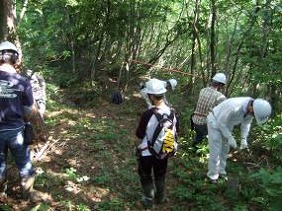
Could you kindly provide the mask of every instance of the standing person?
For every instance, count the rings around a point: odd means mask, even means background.
[[[46,109],[46,84],[44,79],[43,76],[40,75],[33,71],[29,69],[26,72],[26,77],[30,79],[30,83],[31,83],[34,100],[36,104],[38,110],[42,119],[43,119]]]
[[[17,167],[19,171],[19,175],[21,179],[21,184],[23,192],[23,198],[33,201],[41,200],[41,194],[33,189],[36,173],[31,163],[29,146],[24,141],[24,118],[33,116],[33,101],[32,88],[28,79],[20,75],[16,71],[15,66],[18,60],[19,53],[15,45],[8,41],[0,42],[0,191],[4,196],[7,188],[7,166],[6,162],[8,151],[9,150],[14,158]]]
[[[177,85],[177,80],[175,79],[170,79],[168,80],[163,82],[165,87],[167,90],[167,92],[171,92],[175,90]],[[170,102],[167,97],[169,96],[165,95],[165,102],[168,106],[173,107],[173,106]]]
[[[224,101],[213,109],[211,113],[207,116],[208,126],[208,138],[210,154],[208,164],[208,171],[207,175],[212,183],[216,183],[219,177],[227,178],[226,166],[226,162],[230,147],[237,148],[237,143],[232,133],[233,127],[240,124],[241,134],[241,142],[240,149],[244,149],[248,147],[247,139],[253,118],[253,116],[256,120],[258,125],[260,125],[267,121],[271,114],[271,106],[267,100],[261,99],[254,99],[250,97],[238,97],[234,98],[230,98]]]
[[[192,120],[194,125],[194,127],[196,134],[192,144],[194,150],[197,150],[197,145],[206,137],[208,133],[207,126],[207,116],[212,109],[214,107],[226,99],[226,98],[220,91],[220,89],[222,89],[226,83],[226,75],[223,73],[216,73],[212,79],[212,82],[210,86],[205,88],[201,89],[197,103],[196,108],[192,116]]]
[[[158,124],[157,118],[154,114],[153,109],[157,109],[157,112],[163,115],[164,114],[170,115],[171,109],[165,102],[164,95],[167,91],[165,87],[163,86],[163,82],[157,79],[151,79],[146,83],[146,87],[144,91],[148,96],[151,102],[153,107],[145,111],[142,116],[140,120],[139,125],[136,131],[136,135],[141,141],[138,147],[139,156],[138,163],[138,171],[140,178],[140,180],[144,195],[142,199],[142,202],[145,208],[153,208],[153,200],[155,197],[156,203],[163,203],[165,200],[164,192],[168,158],[159,159],[152,154],[151,153],[148,148],[148,142],[152,139],[155,129]],[[177,133],[178,129],[176,117],[174,115],[173,119],[173,123],[175,132]],[[156,190],[154,193],[154,185],[155,184]],[[152,177],[152,170],[154,174],[154,177]]]
[[[170,79],[166,81],[161,81],[165,89],[166,87],[167,91],[174,91],[177,85],[177,81],[174,79]],[[145,92],[146,88],[146,83],[142,85],[141,85],[140,89],[140,93],[141,95],[145,100],[149,109],[150,107],[151,109],[152,105],[151,101],[148,97],[147,93]],[[171,105],[164,96],[165,103],[170,106],[171,106]]]

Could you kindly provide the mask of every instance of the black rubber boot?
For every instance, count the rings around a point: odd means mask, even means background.
[[[142,198],[142,203],[145,209],[149,209],[153,208],[153,204],[154,192],[153,185],[144,185],[146,186],[142,186],[143,191],[144,195]]]
[[[165,197],[164,193],[165,185],[165,181],[163,180],[158,180],[156,181],[155,182],[156,188],[156,192],[155,199],[157,204],[161,204],[165,202]]]

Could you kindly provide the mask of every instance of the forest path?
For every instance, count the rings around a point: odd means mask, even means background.
[[[60,107],[47,112],[46,119],[48,123],[49,141],[48,147],[40,158],[40,160],[34,160],[34,165],[38,170],[39,174],[36,180],[35,188],[48,194],[48,202],[41,204],[36,204],[21,200],[20,195],[19,180],[16,174],[10,173],[12,178],[9,186],[8,198],[2,201],[2,206],[8,207],[12,210],[30,210],[36,206],[42,208],[42,206],[48,207],[52,210],[82,210],[78,207],[86,207],[91,210],[109,210],[113,209],[128,210],[142,210],[140,203],[141,195],[141,189],[137,172],[137,161],[135,155],[135,146],[138,142],[135,132],[141,114],[146,108],[145,102],[138,96],[138,93],[133,93],[130,98],[126,99],[122,104],[116,105],[107,100],[100,100],[100,104],[92,108]],[[16,172],[17,170],[13,163],[8,172]],[[39,145],[39,150],[45,146]]]

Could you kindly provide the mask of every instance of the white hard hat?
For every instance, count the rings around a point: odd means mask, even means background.
[[[270,117],[272,109],[270,103],[267,101],[263,99],[257,98],[259,99],[254,100],[253,105],[253,107],[254,115],[258,125],[260,125],[266,122],[269,117]]]
[[[178,82],[174,79],[169,79],[168,81],[170,84],[173,91],[176,87],[177,83]]]
[[[223,73],[217,73],[213,76],[212,80],[216,82],[223,83],[221,84],[226,84],[226,75]]]
[[[1,42],[0,45],[0,51],[10,50],[16,52],[18,55],[19,53],[17,47],[15,45],[8,41],[3,41],[5,42]]]
[[[158,79],[153,78],[146,82],[145,88],[143,89],[145,93],[149,94],[160,95],[166,93],[167,90],[164,86],[163,81],[162,81]]]

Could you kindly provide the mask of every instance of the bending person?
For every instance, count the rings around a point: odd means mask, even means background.
[[[234,126],[240,125],[241,133],[241,143],[240,148],[244,149],[248,147],[247,139],[250,129],[253,116],[256,120],[258,125],[260,125],[267,121],[271,114],[271,106],[267,100],[261,99],[254,99],[250,97],[237,97],[235,98],[230,98],[217,105],[207,117],[208,133],[208,138],[210,154],[208,164],[208,171],[207,175],[212,183],[216,183],[219,177],[227,178],[226,166],[226,162],[230,147],[237,148],[237,143],[232,133]]]

